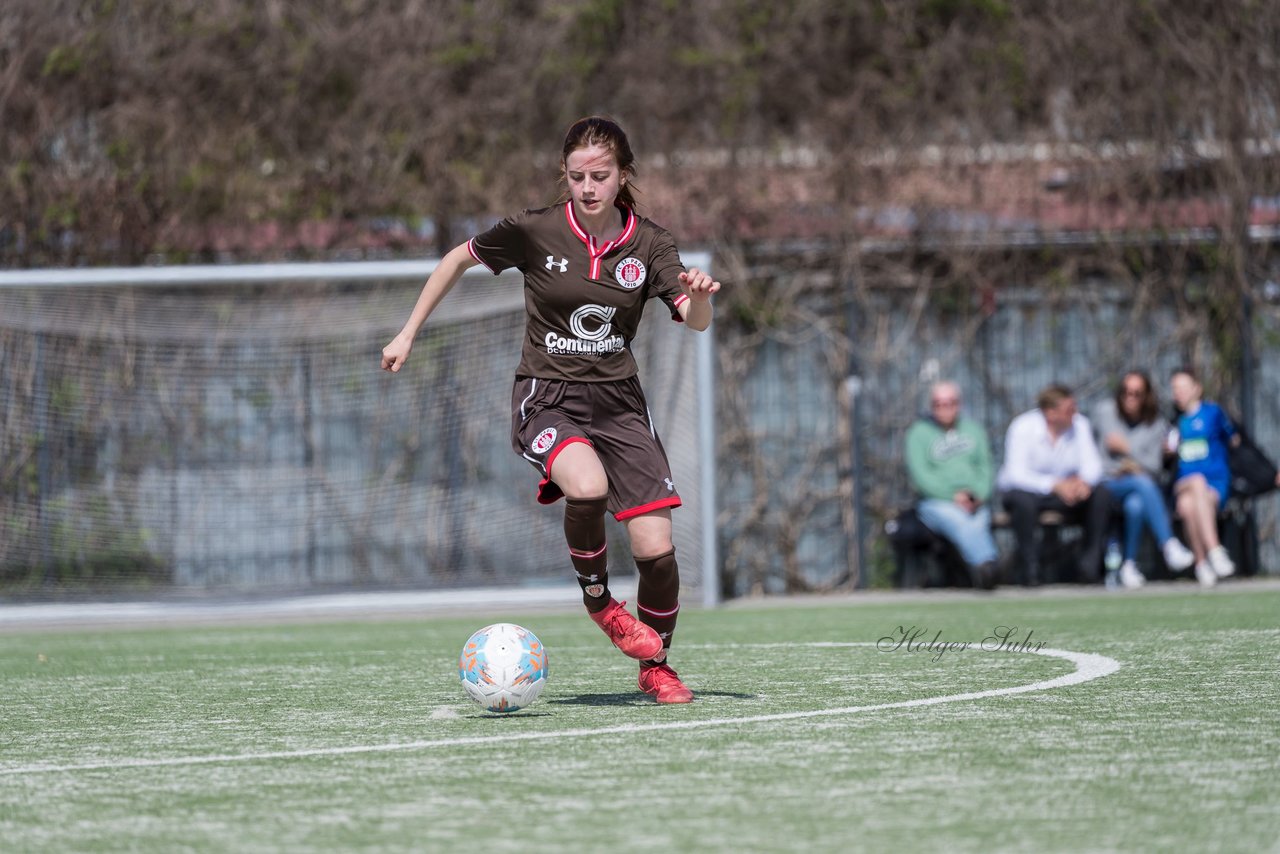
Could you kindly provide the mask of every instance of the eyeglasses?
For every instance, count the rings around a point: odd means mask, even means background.
[[[1122,392],[1124,397],[1139,398],[1143,396],[1146,391],[1142,389],[1126,389]]]
[[[931,401],[931,405],[934,407],[942,407],[959,406],[959,399],[940,399]]]

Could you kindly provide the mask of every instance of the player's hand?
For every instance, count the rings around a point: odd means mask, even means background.
[[[412,340],[407,340],[397,335],[382,351],[381,365],[382,369],[393,373],[398,372],[407,360],[412,348]]]
[[[691,268],[686,272],[679,273],[679,281],[682,288],[692,301],[705,302],[720,289],[721,284],[706,273],[696,268]]]

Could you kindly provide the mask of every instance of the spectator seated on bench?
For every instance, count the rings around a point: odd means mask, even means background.
[[[1247,469],[1243,461],[1247,455],[1239,452],[1245,443],[1241,432],[1218,405],[1203,399],[1203,390],[1193,370],[1179,367],[1171,377],[1172,397],[1180,415],[1170,441],[1176,451],[1177,467],[1174,489],[1176,512],[1195,557],[1195,577],[1203,587],[1212,587],[1221,579],[1234,574],[1238,567],[1221,540],[1219,521],[1233,493],[1244,496],[1242,490],[1233,486],[1237,479],[1244,482],[1256,479],[1257,472]],[[1280,473],[1276,473],[1271,462],[1267,460],[1261,489],[1280,482]],[[1237,456],[1235,472],[1231,464],[1233,451]]]
[[[954,382],[937,382],[930,389],[930,411],[912,423],[906,432],[904,458],[910,481],[919,498],[909,517],[902,517],[896,525],[911,530],[917,523],[951,547],[952,556],[960,559],[973,586],[990,589],[996,582],[997,547],[991,533],[989,500],[992,489],[992,465],[989,441],[985,430],[974,421],[961,415],[960,390]]]
[[[1144,529],[1149,530],[1159,547],[1163,564],[1174,572],[1191,568],[1195,557],[1173,534],[1165,497],[1159,483],[1163,476],[1166,440],[1171,425],[1159,415],[1159,403],[1148,374],[1140,371],[1129,371],[1119,380],[1112,398],[1104,400],[1095,408],[1093,422],[1103,460],[1105,482],[1122,520],[1122,536],[1115,538],[1122,544],[1118,580],[1126,588],[1140,588],[1147,580],[1138,559]],[[1151,563],[1144,561],[1150,573]]]
[[[1102,480],[1102,465],[1089,420],[1078,412],[1072,390],[1054,383],[1041,391],[1035,408],[1014,418],[1006,433],[1005,458],[996,480],[1003,504],[1009,515],[1016,543],[1017,573],[1021,584],[1034,587],[1046,579],[1040,563],[1041,552],[1038,531],[1040,514],[1047,510],[1061,514],[1064,520],[1084,528],[1075,574],[1076,580],[1092,582],[1101,578],[1101,557],[1111,513],[1111,498]]]

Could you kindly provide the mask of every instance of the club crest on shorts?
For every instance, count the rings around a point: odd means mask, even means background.
[[[633,256],[626,258],[619,262],[615,270],[615,277],[620,286],[627,289],[635,289],[644,283],[646,276],[646,266],[637,258]]]
[[[558,434],[554,427],[548,427],[538,434],[529,447],[534,453],[543,454],[549,451],[554,445]]]

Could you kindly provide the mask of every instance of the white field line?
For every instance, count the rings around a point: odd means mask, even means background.
[[[112,769],[164,767],[266,761],[270,760],[427,750],[445,747],[498,744],[511,742],[579,738],[657,731],[697,729],[850,715],[887,710],[921,707],[1057,689],[1095,680],[1116,672],[1122,666],[1116,660],[1102,655],[1052,649],[1026,649],[1026,653],[1063,659],[1073,663],[1077,669],[1065,675],[1024,685],[878,704],[750,716],[713,718],[690,721],[671,721],[552,731],[457,737],[373,745],[361,745],[268,752],[145,759],[120,758],[62,765],[32,765],[0,768],[0,777]],[[873,646],[872,642],[806,644],[814,646]],[[770,646],[793,646],[797,644],[773,644]]]

